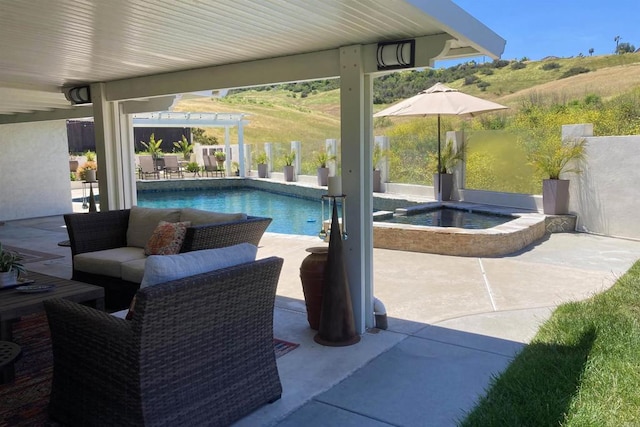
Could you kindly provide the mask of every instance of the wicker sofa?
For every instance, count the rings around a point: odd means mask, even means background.
[[[44,304],[49,321],[54,359],[53,378],[49,409],[50,416],[65,425],[74,426],[111,425],[150,426],[202,425],[211,426],[227,426],[266,403],[279,399],[282,391],[273,348],[273,313],[277,282],[283,262],[281,258],[271,257],[139,289],[136,295],[135,313],[130,321],[63,299],[46,300]]]
[[[144,272],[144,265],[146,258],[144,251],[145,242],[149,239],[159,221],[177,222],[189,219],[193,225],[188,227],[179,252],[225,247],[241,243],[250,243],[257,246],[266,229],[271,222],[271,218],[256,217],[243,214],[222,214],[187,208],[181,209],[158,209],[133,207],[129,209],[90,213],[65,214],[64,218],[68,232],[73,262],[73,272],[71,279],[105,287],[105,303],[108,310],[112,311],[127,308],[139,286]]]

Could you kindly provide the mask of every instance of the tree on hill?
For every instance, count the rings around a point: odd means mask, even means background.
[[[617,46],[617,50],[616,53],[618,54],[631,53],[635,51],[635,46],[627,42],[623,43],[621,43]]]
[[[590,48],[589,51],[588,50],[590,56],[592,56],[594,52],[594,48]]]

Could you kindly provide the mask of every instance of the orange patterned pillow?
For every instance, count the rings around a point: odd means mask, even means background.
[[[145,255],[169,255],[179,253],[185,236],[187,227],[191,226],[191,222],[177,222],[173,223],[164,221],[160,221],[158,225],[155,229],[151,237],[145,246]]]

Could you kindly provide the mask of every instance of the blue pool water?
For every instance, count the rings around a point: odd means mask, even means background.
[[[498,225],[503,224],[514,219],[512,216],[502,215],[448,208],[438,208],[410,215],[402,216],[394,216],[393,218],[385,219],[384,222],[399,223],[403,224],[446,227],[454,227],[468,229],[485,229],[494,227]]]
[[[149,192],[138,192],[138,206],[162,208],[175,207],[188,207],[211,211],[232,213],[243,212],[253,216],[269,217],[274,219],[266,231],[277,233],[317,236],[321,228],[321,202],[252,189],[230,189]]]

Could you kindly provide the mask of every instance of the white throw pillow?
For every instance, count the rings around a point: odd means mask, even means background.
[[[141,288],[215,270],[248,262],[255,261],[257,253],[257,246],[247,243],[221,248],[194,251],[173,255],[153,255],[148,257],[145,264],[145,271],[141,284]]]

